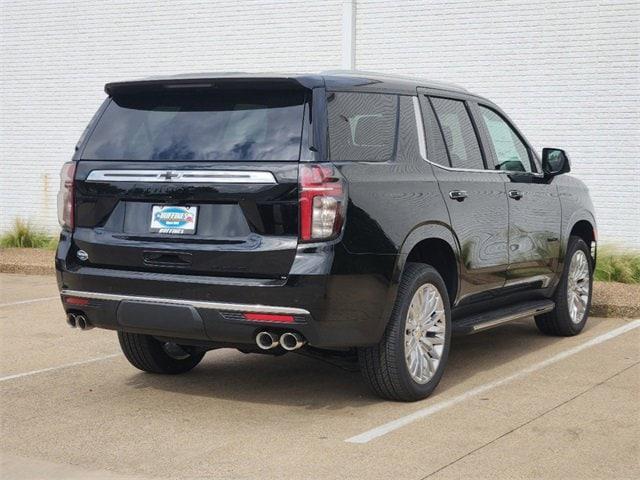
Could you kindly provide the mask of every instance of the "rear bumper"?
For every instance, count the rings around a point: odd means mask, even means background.
[[[373,256],[348,254],[340,245],[307,246],[300,248],[290,274],[284,279],[248,279],[153,273],[83,267],[66,262],[68,250],[63,239],[57,253],[56,266],[58,283],[66,312],[83,312],[95,327],[229,346],[255,345],[255,334],[262,330],[278,332],[295,331],[303,335],[311,346],[322,348],[343,348],[376,344],[382,336],[395,294],[392,275],[396,257],[388,255]],[[289,315],[286,323],[248,320],[243,314],[250,312]],[[67,303],[68,296],[86,299],[82,305]]]

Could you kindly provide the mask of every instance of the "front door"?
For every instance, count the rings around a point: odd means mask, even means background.
[[[560,203],[557,188],[546,181],[540,172],[530,148],[517,131],[499,111],[488,106],[478,105],[475,110],[478,123],[485,128],[489,153],[497,170],[502,172],[506,182],[509,214],[509,244],[508,249],[509,265],[505,286],[515,286],[542,287],[547,286],[554,276],[558,266],[561,225]]]

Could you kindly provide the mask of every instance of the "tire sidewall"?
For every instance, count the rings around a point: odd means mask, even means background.
[[[451,322],[451,312],[448,294],[444,282],[435,269],[427,265],[422,265],[420,273],[412,276],[405,288],[404,295],[398,301],[394,314],[394,321],[398,323],[397,335],[390,341],[394,341],[394,350],[399,354],[399,365],[398,369],[403,387],[418,398],[423,398],[429,395],[435,388],[439,382],[444,372],[448,357],[452,335]],[[446,327],[443,353],[435,373],[429,381],[424,384],[417,383],[410,375],[405,358],[405,340],[404,336],[406,328],[407,314],[412,299],[418,288],[427,283],[434,285],[442,297],[445,313],[445,321]]]

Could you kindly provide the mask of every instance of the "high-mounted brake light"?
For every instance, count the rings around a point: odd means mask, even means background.
[[[70,230],[73,230],[74,226],[74,182],[76,166],[76,162],[68,162],[62,165],[60,176],[60,186],[57,199],[58,215],[59,222],[62,228]]]
[[[344,220],[346,208],[346,192],[345,183],[336,171],[333,166],[324,164],[301,164],[299,168],[299,189],[300,225],[300,241],[308,241],[325,240],[336,237],[340,233]]]

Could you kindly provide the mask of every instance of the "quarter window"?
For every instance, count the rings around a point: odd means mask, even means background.
[[[496,170],[528,172],[532,171],[530,158],[528,149],[509,124],[498,114],[494,111],[484,106],[480,106],[481,117],[487,129],[496,158]]]
[[[478,140],[472,123],[464,102],[457,100],[435,97],[430,97],[440,125],[447,148],[452,168],[484,169],[482,156]]]
[[[398,96],[392,95],[338,92],[328,93],[329,141],[331,159],[341,161],[386,161],[393,158],[396,140],[396,130],[398,111]]]

